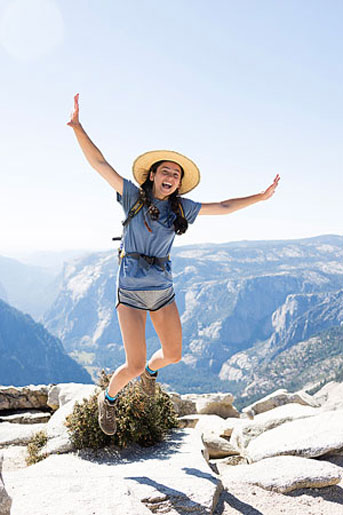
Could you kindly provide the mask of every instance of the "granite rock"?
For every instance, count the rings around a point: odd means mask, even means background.
[[[233,395],[229,393],[210,393],[208,394],[188,394],[182,395],[182,399],[194,402],[196,406],[196,412],[199,414],[214,414],[219,416],[225,419],[229,417],[235,418],[239,418],[240,414],[237,409],[233,405]]]
[[[274,456],[289,455],[312,458],[339,451],[343,449],[343,410],[323,412],[318,415],[285,423],[275,428],[265,432],[254,439],[250,441],[246,449],[246,456],[250,462],[254,462]]]
[[[234,467],[217,463],[223,484],[230,492],[230,486],[234,482],[245,483],[258,486],[267,490],[271,490],[283,493],[302,488],[321,488],[338,484],[342,477],[342,468],[327,462],[293,456],[281,456],[279,457],[267,458],[250,465],[239,465]]]

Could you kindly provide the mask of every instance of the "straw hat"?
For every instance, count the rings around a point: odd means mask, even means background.
[[[153,164],[159,161],[171,161],[176,163],[182,167],[184,171],[184,175],[182,179],[182,183],[179,189],[179,195],[184,194],[195,188],[200,183],[200,173],[198,168],[193,161],[178,152],[166,150],[156,150],[147,152],[137,157],[133,164],[133,176],[140,186],[146,179],[149,171]]]

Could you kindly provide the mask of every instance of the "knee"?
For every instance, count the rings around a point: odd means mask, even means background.
[[[129,374],[132,378],[134,378],[142,374],[145,368],[145,360],[144,362],[138,363],[126,363],[126,367]]]
[[[182,353],[180,352],[176,353],[175,353],[169,356],[169,359],[171,363],[179,363],[177,362],[181,361],[182,357]]]

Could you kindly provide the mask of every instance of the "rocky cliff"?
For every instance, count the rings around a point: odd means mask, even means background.
[[[91,382],[91,378],[86,370],[67,355],[60,340],[48,332],[43,325],[35,322],[31,316],[24,314],[0,299],[0,385],[18,385],[48,383],[72,380],[78,382]]]
[[[183,361],[177,365],[164,369],[162,379],[182,391],[210,391],[216,388],[227,388],[236,393],[242,392],[254,382],[254,373],[262,364],[272,360],[281,352],[326,330],[340,325],[342,320],[343,266],[343,237],[331,235],[299,240],[248,242],[236,242],[218,245],[200,245],[175,248],[173,252],[173,269],[176,291],[176,298],[183,324]],[[120,333],[114,305],[117,264],[115,254],[104,251],[65,264],[60,294],[45,315],[44,322],[50,331],[61,339],[66,349],[92,372],[104,366],[112,369],[122,363],[124,356]],[[159,345],[150,322],[148,322],[147,331],[148,346],[151,352]],[[289,359],[289,367],[297,370]]]

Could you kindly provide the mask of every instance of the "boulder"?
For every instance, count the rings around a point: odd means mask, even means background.
[[[255,415],[262,413],[275,408],[282,405],[290,403],[296,403],[313,407],[320,407],[320,401],[303,391],[293,393],[289,393],[286,389],[279,389],[265,397],[246,407],[241,411],[244,413],[252,413]]]
[[[67,383],[60,383],[49,388],[48,393],[47,405],[54,410],[56,410],[69,402],[73,400],[77,400],[82,401],[83,398],[89,398],[94,392],[97,386],[93,384]]]
[[[208,430],[201,433],[201,438],[206,450],[207,450],[208,456],[209,459],[214,458],[220,458],[235,455],[239,455],[240,451],[235,448],[228,440],[218,435],[215,431],[210,431]]]
[[[225,419],[229,417],[235,418],[239,418],[240,415],[236,408],[232,405],[234,398],[232,394],[228,393],[210,393],[208,394],[188,394],[182,395],[182,399],[185,400],[194,402],[196,406],[196,412],[199,414],[214,414],[219,416]]]
[[[10,496],[8,494],[6,490],[2,475],[3,456],[1,454],[0,459],[0,514],[3,515],[10,515],[12,500]]]
[[[194,401],[188,399],[184,399],[181,395],[176,392],[168,392],[168,394],[174,406],[174,408],[178,416],[180,417],[192,414],[197,414],[196,405]]]
[[[338,410],[334,411],[323,412],[318,415],[285,423],[273,429],[267,431],[250,441],[246,449],[246,456],[250,462],[255,462],[267,458],[275,456],[288,455],[300,456],[309,458],[316,457],[339,451],[343,449],[343,410]]]
[[[319,412],[318,408],[313,408],[309,406],[305,406],[294,403],[281,406],[255,416],[253,421],[244,420],[240,419],[240,424],[236,424],[231,434],[231,443],[239,449],[244,450],[252,439],[269,430],[290,421],[317,415]]]
[[[49,421],[46,425],[46,430],[48,441],[46,445],[42,448],[41,453],[45,454],[64,453],[72,450],[72,445],[70,440],[68,431],[65,425],[66,417],[71,414],[74,408],[75,402],[81,402],[96,393],[100,389],[95,385],[88,385],[70,383],[58,385],[54,388],[54,398],[58,400],[58,405],[60,406],[51,417]]]
[[[179,428],[195,428],[198,422],[201,415],[195,414],[189,414],[191,415],[186,415],[178,418]]]
[[[6,386],[0,386],[0,411],[10,410],[31,409],[47,409],[47,403],[49,386],[45,385],[30,385],[22,387]]]
[[[230,486],[235,482],[259,486],[267,490],[271,490],[283,493],[302,488],[321,488],[338,484],[342,477],[342,468],[327,462],[309,459],[293,456],[281,456],[279,457],[267,458],[251,465],[240,465],[233,467],[217,463],[224,486],[230,491]]]

